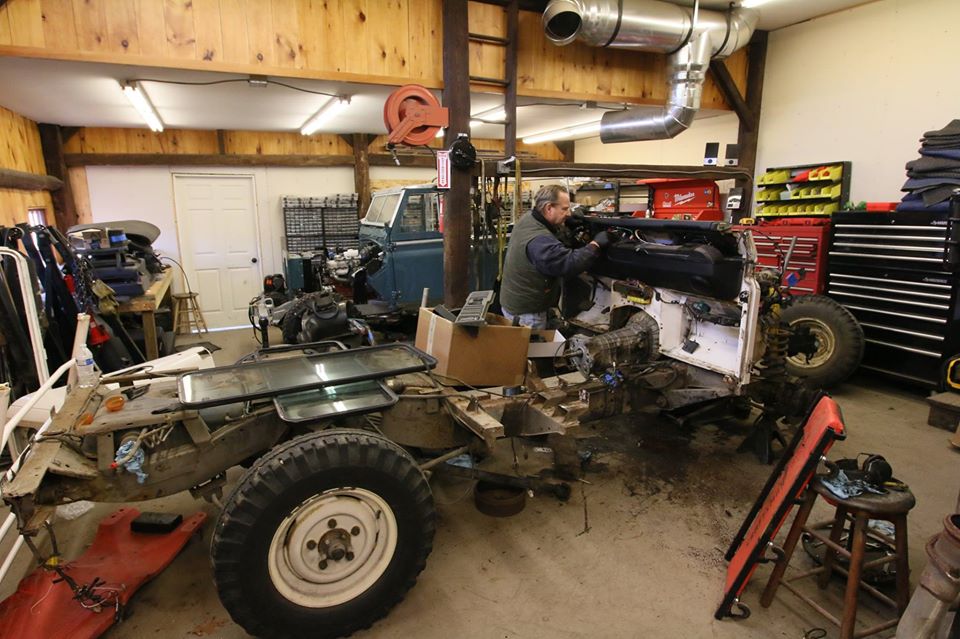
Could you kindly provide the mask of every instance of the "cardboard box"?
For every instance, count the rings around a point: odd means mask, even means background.
[[[531,329],[527,327],[512,327],[507,319],[491,313],[486,314],[488,325],[474,328],[457,326],[452,322],[437,315],[430,308],[420,308],[419,313],[415,346],[439,360],[435,370],[438,375],[447,376],[475,386],[514,386],[523,384],[525,375]]]
[[[531,330],[531,341],[528,346],[527,357],[532,358],[547,357],[552,358],[563,354],[566,339],[559,331],[553,330]]]

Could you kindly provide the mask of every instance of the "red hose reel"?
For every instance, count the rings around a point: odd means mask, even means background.
[[[393,144],[404,144],[416,146],[429,144],[436,136],[440,129],[449,126],[449,112],[430,91],[421,85],[410,84],[400,87],[390,94],[384,105],[384,122],[387,128],[389,142]]]

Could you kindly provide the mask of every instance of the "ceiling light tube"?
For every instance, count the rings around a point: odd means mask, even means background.
[[[124,94],[135,108],[151,130],[158,133],[164,131],[164,126],[154,106],[149,99],[139,82],[120,83]]]
[[[342,111],[350,102],[350,96],[333,96],[315,113],[303,124],[300,131],[302,135],[307,136],[311,135],[318,131],[321,126],[334,116]]]
[[[601,124],[599,120],[597,121],[563,128],[551,131],[536,134],[523,137],[522,141],[526,144],[535,144],[543,142],[559,140],[570,138],[577,138],[590,137],[599,133]]]
[[[473,114],[469,123],[471,127],[477,126],[490,123],[495,124],[504,124],[507,117],[505,107],[498,106],[493,108]]]

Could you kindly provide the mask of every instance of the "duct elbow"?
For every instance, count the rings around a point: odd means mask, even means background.
[[[573,42],[580,33],[583,23],[584,8],[578,0],[553,0],[548,6],[542,17],[542,23],[545,35],[555,45],[564,46]]]
[[[615,143],[669,139],[675,138],[690,127],[698,109],[677,105],[668,105],[660,109],[659,113],[648,116],[639,116],[633,111],[622,111],[606,113],[601,120],[600,138],[602,143]]]

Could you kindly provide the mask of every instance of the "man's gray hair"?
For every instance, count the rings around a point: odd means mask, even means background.
[[[554,184],[541,187],[535,196],[534,209],[542,214],[547,204],[556,203],[560,193],[570,193],[564,185]]]

